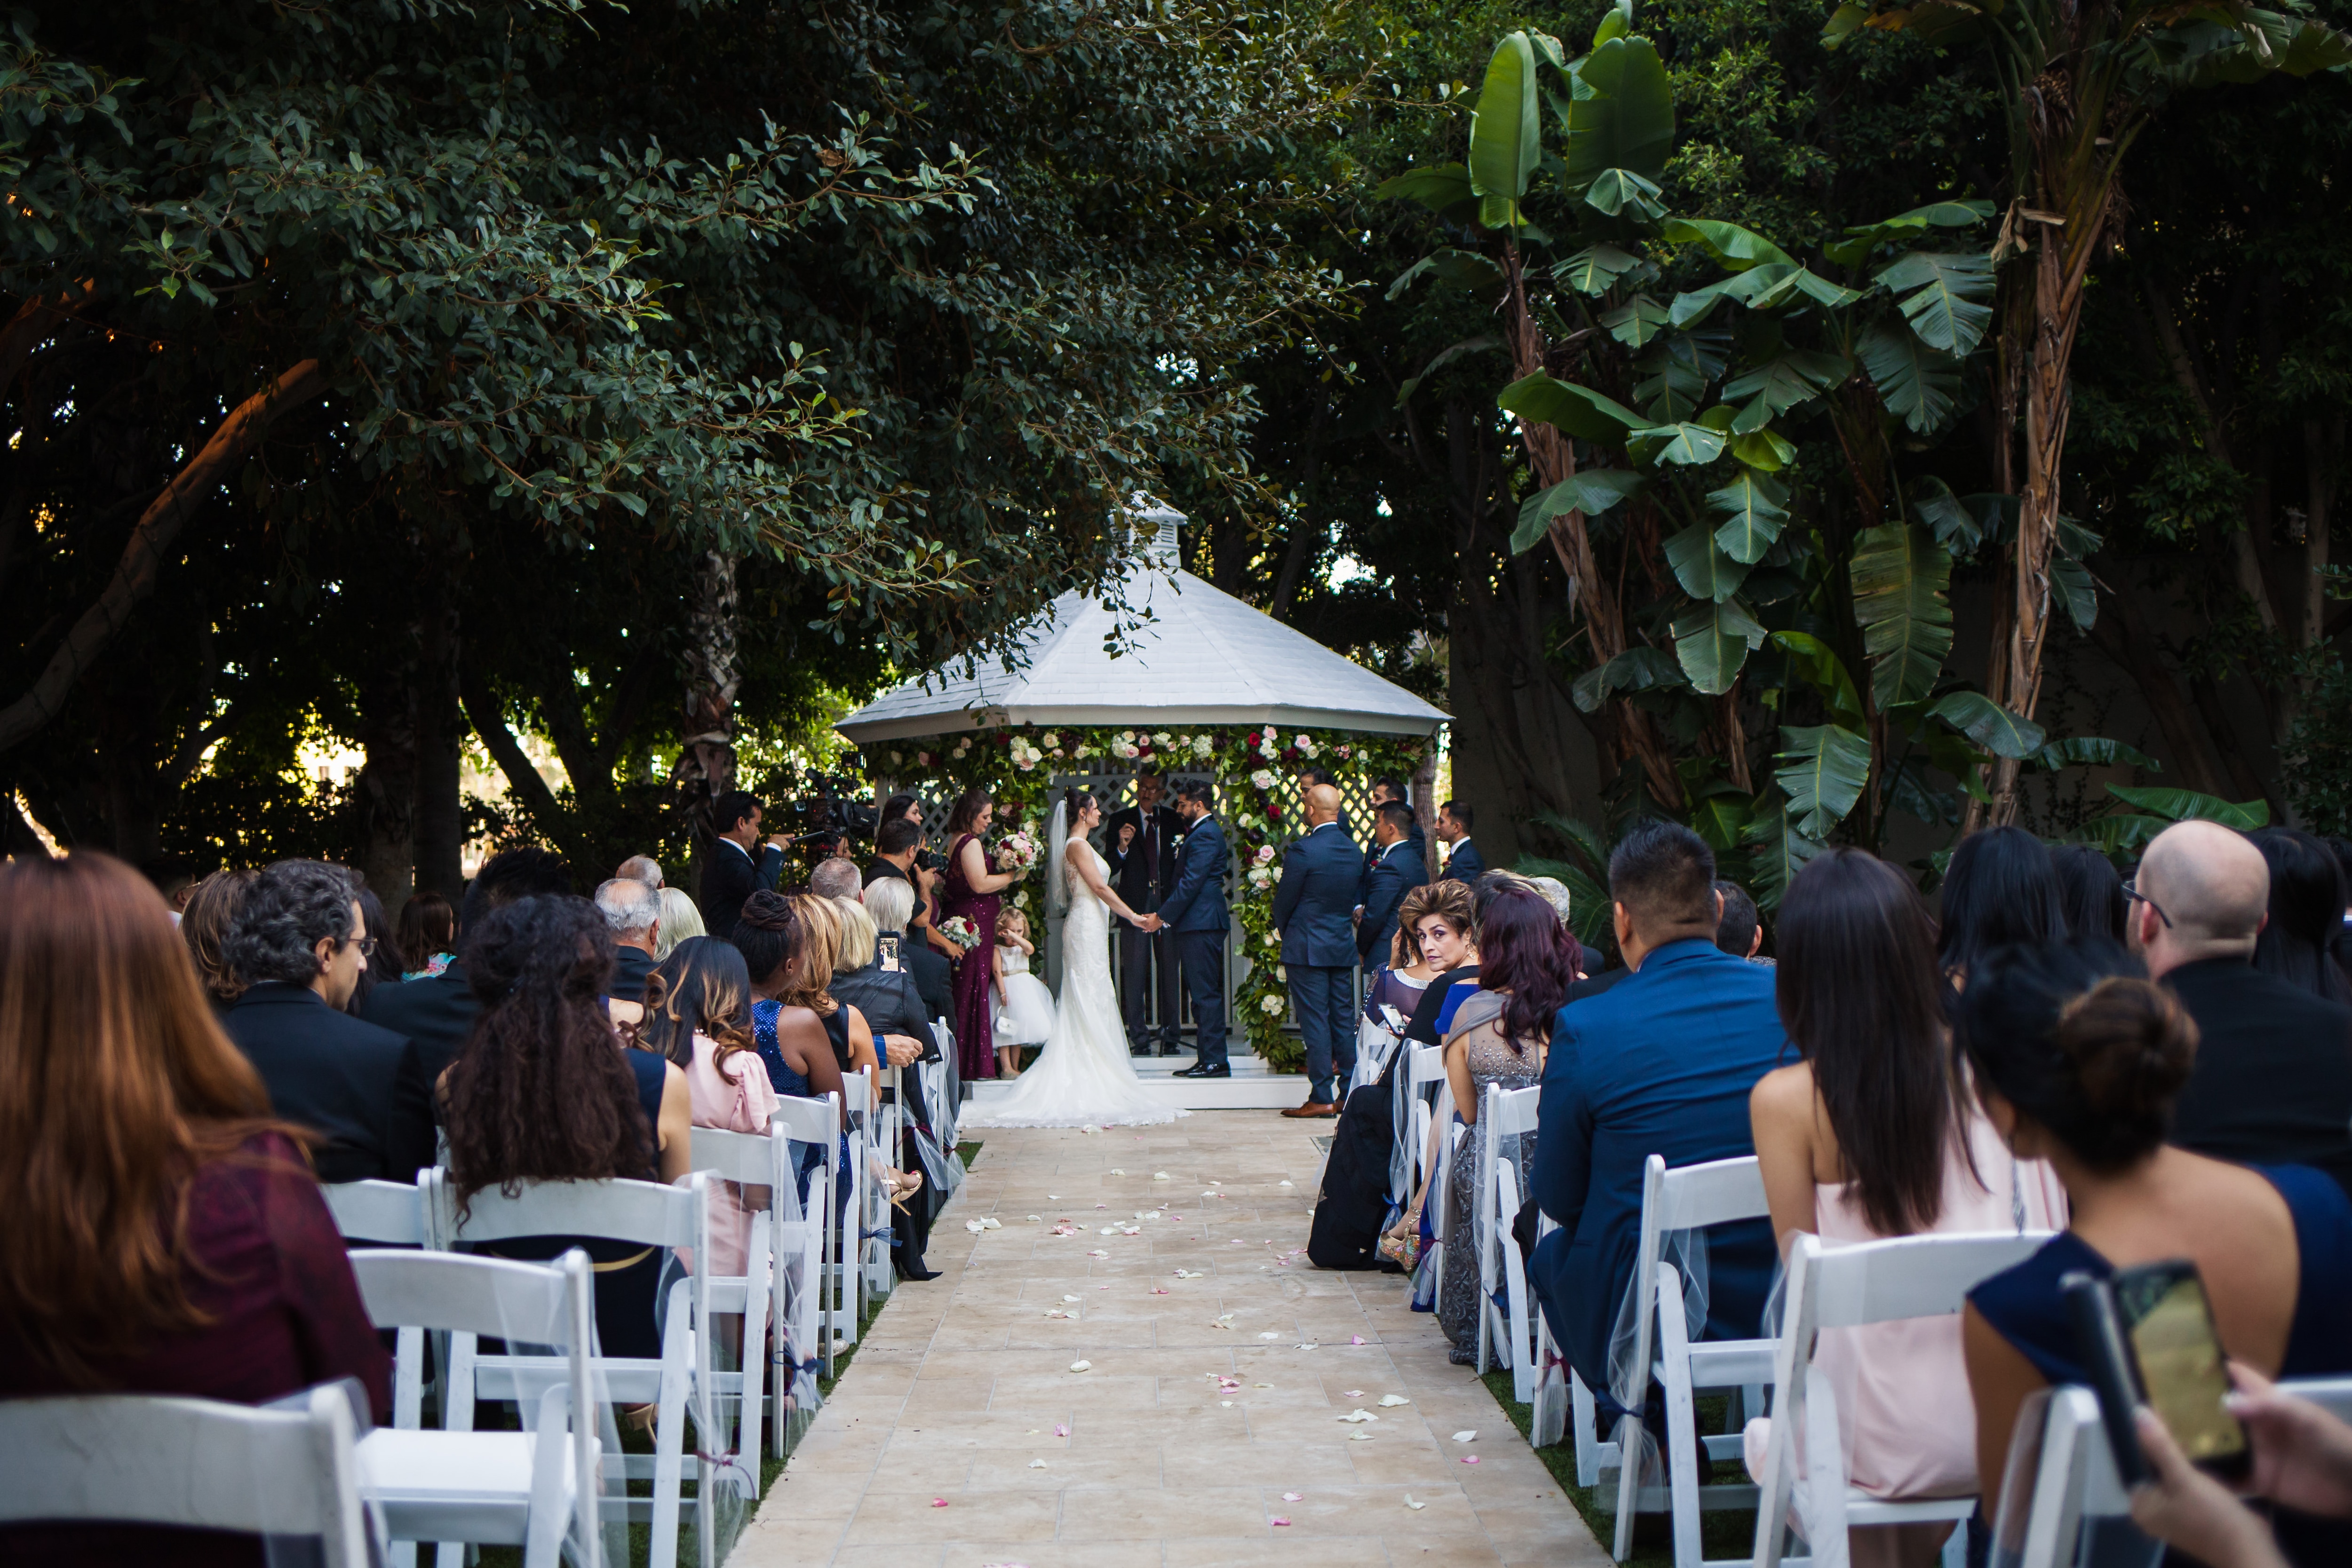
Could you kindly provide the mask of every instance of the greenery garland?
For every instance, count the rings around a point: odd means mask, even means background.
[[[862,747],[860,758],[866,776],[947,798],[976,786],[990,790],[1007,831],[1032,825],[1043,842],[1059,774],[1156,765],[1167,775],[1209,776],[1217,793],[1218,811],[1234,848],[1239,886],[1228,873],[1229,902],[1241,936],[1234,947],[1246,963],[1235,984],[1233,1029],[1272,1071],[1295,1072],[1304,1065],[1303,1044],[1282,1027],[1289,1009],[1272,914],[1282,849],[1300,818],[1296,777],[1301,767],[1318,762],[1338,776],[1411,778],[1427,756],[1430,739],[1328,729],[1278,731],[1272,726],[1176,727],[1160,729],[1063,727],[1042,729],[1024,725],[892,740]],[[1028,883],[1043,874],[1042,866],[1005,894],[1035,922],[1039,906]]]

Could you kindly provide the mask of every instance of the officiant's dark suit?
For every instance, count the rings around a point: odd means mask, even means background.
[[[1186,831],[1181,816],[1163,802],[1148,810],[1132,805],[1109,815],[1103,829],[1103,853],[1111,869],[1110,879],[1121,900],[1139,915],[1160,911],[1177,878],[1177,847]],[[1120,997],[1122,1015],[1131,1051],[1139,1055],[1149,1051],[1152,1030],[1145,1002],[1156,990],[1158,1028],[1161,1055],[1173,1055],[1179,1050],[1178,963],[1174,934],[1169,929],[1148,935],[1121,921],[1118,925],[1121,967]],[[1122,828],[1135,828],[1136,835],[1124,852],[1118,849]]]

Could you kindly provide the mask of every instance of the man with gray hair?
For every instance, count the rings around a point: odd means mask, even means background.
[[[421,1145],[425,1164],[432,1161],[431,1124],[395,1127],[394,1081],[414,1047],[408,1039],[344,1013],[378,936],[368,931],[351,873],[327,862],[297,860],[271,864],[254,880],[226,936],[223,956],[247,988],[223,1020],[226,1030],[260,1075],[276,1113],[320,1135],[315,1168],[324,1183],[370,1179],[413,1180],[414,1167],[398,1168]]]
[[[2252,950],[2268,914],[2269,869],[2260,851],[2238,832],[2210,821],[2185,821],[2168,828],[2151,842],[2125,893],[2131,902],[2126,932],[2154,977],[2172,990],[2199,1028],[2200,1041],[2191,1075],[2177,1103],[2171,1143],[2214,1157],[2246,1164],[2305,1164],[2324,1169],[2352,1192],[2352,1009],[2252,968]]]
[[[630,880],[641,883],[658,892],[664,885],[662,867],[651,857],[644,855],[634,855],[624,861],[614,873],[615,880]]]
[[[859,900],[863,884],[863,874],[857,863],[845,858],[833,857],[820,862],[812,873],[809,886],[813,894],[832,899],[856,902]]]
[[[660,913],[659,894],[653,886],[634,878],[617,877],[599,885],[593,898],[616,946],[616,962],[607,998],[639,1003],[656,964],[655,956]]]

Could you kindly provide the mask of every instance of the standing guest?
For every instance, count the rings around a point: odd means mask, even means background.
[[[655,956],[657,963],[685,940],[708,934],[698,908],[688,895],[679,889],[665,886],[658,892],[659,910],[656,933]]]
[[[779,1102],[751,1032],[751,984],[743,956],[731,944],[707,936],[689,938],[654,969],[658,985],[648,992],[647,1014],[635,1040],[640,1048],[668,1059],[686,1077],[692,1125],[749,1134],[766,1134]],[[732,1278],[743,1275],[751,1221],[737,1183],[715,1183],[711,1219],[713,1276]]]
[[[457,931],[455,910],[446,898],[436,892],[414,893],[403,908],[399,925],[399,946],[405,963],[415,967],[404,969],[404,982],[440,976],[455,959]]]
[[[2332,948],[2341,931],[2347,891],[2343,875],[2330,850],[2318,839],[2291,828],[2262,828],[2248,836],[2269,867],[2268,917],[2258,935],[2252,959],[2253,968],[2334,1003],[2352,1003],[2352,987],[2335,960]]]
[[[658,933],[660,901],[657,890],[635,879],[615,878],[598,886],[593,900],[614,945],[615,960],[608,999],[623,1022],[635,1022],[642,1014],[647,982],[658,960],[655,956]],[[627,1009],[636,1009],[635,1016],[628,1016]]]
[[[414,1179],[404,1162],[419,1155],[431,1163],[433,1127],[395,1103],[394,1082],[415,1051],[408,1040],[344,1012],[373,944],[350,873],[319,861],[286,861],[262,871],[249,888],[225,944],[227,962],[248,985],[224,1019],[224,1028],[259,1074],[278,1113],[312,1133],[319,1141],[315,1160],[321,1181]]]
[[[913,884],[904,878],[882,876],[867,882],[860,899],[877,929],[877,943],[896,955],[898,964],[913,980],[927,1021],[950,1018],[954,1010],[951,969],[947,960],[910,936],[908,925],[917,906]]]
[[[919,839],[924,821],[924,810],[920,796],[910,793],[899,793],[889,796],[881,809],[877,821],[878,824],[886,824],[894,821],[905,821],[916,828]]]
[[[2126,940],[2126,904],[2120,877],[2107,856],[2089,844],[2056,844],[2049,847],[2049,857],[2060,887],[2060,901],[2070,934],[2079,936],[2097,936],[2120,944]]]
[[[1399,928],[1401,904],[1410,892],[1428,883],[1424,858],[1412,841],[1415,825],[1411,807],[1394,800],[1376,807],[1373,821],[1375,854],[1359,895],[1357,937],[1360,961],[1368,967],[1376,965],[1390,953]]]
[[[2197,1026],[2200,1042],[2170,1131],[2174,1144],[2213,1158],[2261,1165],[2306,1165],[2324,1169],[2352,1192],[2352,1010],[2255,967],[2252,960],[2269,902],[2269,870],[2260,851],[2242,835],[2213,823],[2189,821],[2169,827],[2151,842],[2126,893],[2133,902],[2131,937],[2150,975],[2175,995]]]
[[[623,862],[614,873],[615,879],[632,880],[639,882],[658,892],[665,886],[663,873],[660,864],[650,857],[643,855],[633,855]]]
[[[1173,882],[1160,909],[1163,926],[1173,932],[1178,958],[1194,1023],[1196,1059],[1191,1066],[1177,1071],[1176,1076],[1193,1078],[1230,1077],[1223,977],[1230,921],[1225,883],[1231,854],[1224,833],[1213,814],[1213,789],[1207,781],[1194,778],[1179,784],[1177,810],[1184,824]]]
[[[2352,1199],[2325,1174],[2292,1164],[2249,1168],[2166,1145],[2168,1124],[2200,1053],[2197,1028],[2169,989],[2139,977],[2139,966],[2121,949],[2095,938],[1987,954],[1962,999],[1955,1026],[1986,1112],[2017,1157],[2050,1161],[2070,1201],[2069,1228],[2026,1260],[1970,1291],[1961,1329],[1974,1406],[1983,1515],[1997,1518],[2004,1458],[2020,1405],[2036,1388],[2088,1382],[2060,1283],[2076,1270],[2101,1279],[2133,1265],[2184,1258],[2198,1266],[2221,1343],[2232,1359],[2266,1377],[2340,1375],[2352,1371],[2352,1323],[2341,1308],[2352,1290]],[[2165,858],[2176,890],[2187,882],[2178,841]],[[2288,1554],[2305,1563],[2347,1561],[2340,1536],[2326,1555]],[[2214,823],[2179,823],[2156,843],[2189,826],[2235,838]]]
[[[1357,956],[1352,917],[1361,870],[1361,850],[1339,825],[1340,797],[1337,789],[1328,783],[1310,786],[1306,792],[1307,834],[1286,845],[1271,917],[1282,936],[1281,955],[1292,1007],[1302,1031],[1310,1089],[1306,1103],[1282,1112],[1287,1117],[1337,1116],[1337,1074],[1352,1075],[1355,1049],[1349,982]]]
[[[907,883],[911,894],[909,923],[896,928],[941,961],[944,967],[958,952],[953,943],[938,934],[930,918],[932,874],[919,867],[922,834],[919,825],[902,817],[885,817],[877,829],[875,855],[862,867],[861,883],[867,886],[886,878]]]
[[[1106,821],[1104,856],[1110,869],[1110,881],[1123,902],[1139,915],[1158,912],[1174,885],[1183,822],[1177,810],[1163,801],[1166,786],[1156,767],[1143,766],[1135,775],[1136,804],[1112,813]],[[1120,1006],[1131,1056],[1150,1056],[1153,1051],[1148,1004],[1156,998],[1160,1022],[1159,1055],[1171,1056],[1181,1051],[1176,934],[1164,924],[1152,931],[1121,921],[1118,927]]]
[[[658,1053],[626,1049],[603,1006],[614,957],[605,923],[588,902],[569,894],[532,896],[495,909],[475,930],[466,945],[465,971],[481,1007],[463,1048],[441,1078],[439,1089],[447,1133],[449,1174],[461,1218],[476,1194],[525,1181],[594,1181],[619,1178],[675,1183],[691,1171],[691,1092],[681,1070]],[[501,1257],[543,1262],[577,1245],[586,1250],[596,1267],[595,1317],[603,1354],[625,1357],[658,1357],[654,1306],[664,1261],[657,1249],[573,1236],[505,1239],[477,1249]]]
[[[1471,839],[1475,816],[1474,809],[1465,801],[1449,800],[1442,804],[1436,824],[1436,835],[1440,841],[1449,846],[1442,877],[1474,884],[1487,870],[1482,855]]]
[[[301,1152],[302,1133],[270,1121],[268,1094],[251,1066],[222,1033],[154,890],[126,865],[93,852],[0,863],[0,1212],[7,1215],[7,1244],[0,1249],[0,1399],[105,1393],[192,1396],[257,1406],[346,1375],[363,1384],[379,1420],[391,1416],[389,1359],[361,1300],[341,1239]],[[258,1537],[149,1526],[0,1524],[0,1560],[22,1563],[262,1564],[266,1548]]]
[[[1765,1075],[1748,1098],[1754,1141],[1783,1260],[1801,1231],[1833,1249],[1901,1236],[2061,1228],[2067,1218],[2064,1195],[2048,1165],[2013,1159],[1952,1064],[1939,994],[1933,924],[1911,883],[1892,866],[1856,848],[1825,850],[1793,877],[1780,911],[1776,1000],[1780,1018],[1802,1060]],[[1819,1358],[1835,1387],[1851,1482],[1875,1499],[1969,1496],[1979,1489],[1958,1320],[1944,1315],[1825,1333]],[[1933,1564],[1949,1524],[1854,1527],[1848,1538],[1855,1564]],[[1746,1428],[1748,1469],[1760,1478],[1770,1424],[1759,1416]]]
[[[992,1026],[993,998],[991,974],[1001,893],[1018,880],[1015,873],[999,872],[982,838],[992,815],[992,800],[986,789],[975,787],[961,794],[950,814],[947,828],[950,841],[941,920],[961,917],[971,924],[978,936],[974,946],[954,956],[955,1029],[960,1054],[960,1074],[964,1082],[998,1076],[999,1069]]]
[[[366,1020],[412,1040],[417,1050],[405,1060],[394,1090],[395,1127],[424,1130],[423,1144],[404,1136],[390,1180],[413,1181],[417,1169],[436,1163],[431,1130],[438,1116],[435,1084],[467,1040],[481,1007],[461,956],[436,977],[375,989],[368,1000]],[[483,862],[465,897],[475,925],[492,913],[528,897],[569,895],[571,884],[568,868],[559,855],[533,846],[502,852]]]
[[[1723,914],[1714,938],[1719,950],[1736,957],[1756,961],[1762,946],[1763,934],[1758,909],[1751,896],[1737,883],[1718,879],[1714,888],[1722,901]]]
[[[178,924],[180,935],[194,961],[197,976],[215,1010],[224,1014],[246,988],[226,959],[225,944],[237,910],[258,873],[248,870],[215,872],[198,884]]]
[[[761,845],[761,805],[753,796],[740,790],[720,795],[713,804],[712,821],[716,838],[704,860],[698,902],[713,936],[730,937],[741,906],[755,891],[775,889],[783,862],[787,841],[772,835]]]
[[[1456,1010],[1445,1039],[1444,1062],[1457,1115],[1470,1132],[1455,1145],[1449,1168],[1433,1153],[1429,1168],[1447,1170],[1449,1226],[1438,1304],[1440,1321],[1453,1345],[1449,1357],[1454,1364],[1475,1364],[1479,1320],[1486,1301],[1480,1281],[1473,1229],[1486,1135],[1478,1120],[1489,1085],[1509,1092],[1535,1086],[1543,1075],[1547,1038],[1568,988],[1576,978],[1574,945],[1550,904],[1530,890],[1510,889],[1494,899],[1479,917],[1479,988]],[[1520,1169],[1530,1169],[1534,1152],[1521,1147]]]
[[[2011,943],[2043,943],[2062,939],[2069,933],[2059,883],[2045,847],[2024,829],[2010,826],[1979,831],[1961,840],[1950,857],[1941,897],[1942,916],[1938,937],[1938,964],[1955,991],[1965,986],[1969,970],[1980,954]]]
[[[1425,880],[1430,862],[1426,831],[1417,812],[1413,811],[1403,782],[1393,777],[1382,777],[1373,780],[1369,796],[1369,804],[1374,812],[1391,802],[1404,806],[1412,816],[1407,836],[1412,853],[1423,871]],[[1368,873],[1380,858],[1379,847],[1375,845],[1367,849],[1366,868]]]
[[[1712,939],[1720,916],[1713,855],[1698,835],[1677,824],[1652,821],[1636,826],[1615,848],[1608,866],[1612,923],[1630,976],[1604,994],[1561,1008],[1543,1075],[1538,1143],[1530,1186],[1542,1211],[1560,1228],[1538,1244],[1529,1270],[1542,1306],[1570,1362],[1613,1417],[1609,1348],[1612,1326],[1633,1281],[1645,1160],[1658,1153],[1671,1167],[1754,1154],[1747,1102],[1757,1082],[1774,1067],[1787,1042],[1773,1001],[1774,971],[1721,953]],[[1776,1255],[1769,1223],[1757,1219],[1713,1228],[1708,1237],[1711,1279],[1705,1338],[1756,1338]]]

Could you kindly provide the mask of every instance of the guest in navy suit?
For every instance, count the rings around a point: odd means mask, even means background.
[[[1774,1003],[1774,970],[1721,952],[1712,939],[1720,914],[1712,854],[1700,838],[1680,824],[1652,822],[1634,829],[1611,856],[1610,883],[1615,934],[1630,974],[1609,990],[1560,1009],[1543,1075],[1532,1190],[1543,1211],[1561,1228],[1540,1241],[1531,1261],[1532,1281],[1556,1336],[1610,1416],[1608,1354],[1611,1332],[1634,1270],[1646,1158],[1661,1154],[1669,1167],[1754,1155],[1748,1098],[1758,1081],[1780,1063],[1788,1042]],[[1705,1338],[1756,1337],[1776,1256],[1769,1221],[1760,1218],[1712,1228],[1706,1235],[1711,1276]]]
[[[1482,855],[1471,839],[1474,812],[1468,803],[1451,800],[1442,805],[1434,829],[1440,841],[1451,845],[1442,878],[1475,884],[1487,869]]]
[[[1189,1077],[1229,1077],[1223,991],[1223,957],[1230,921],[1224,884],[1230,856],[1226,837],[1210,812],[1212,791],[1207,782],[1194,779],[1177,785],[1177,811],[1188,826],[1176,849],[1173,878],[1158,911],[1165,928],[1173,932],[1180,968],[1191,1002],[1196,1034],[1196,1061],[1175,1075]]]
[[[1374,819],[1375,852],[1360,899],[1360,915],[1357,927],[1359,957],[1368,969],[1387,961],[1398,928],[1399,912],[1405,894],[1428,882],[1425,862],[1410,832],[1413,817],[1412,808],[1400,800],[1389,800],[1378,807]]]
[[[1305,810],[1310,831],[1286,846],[1273,912],[1274,924],[1282,932],[1282,961],[1305,1044],[1310,1086],[1307,1103],[1282,1113],[1287,1116],[1337,1116],[1336,1077],[1353,1073],[1355,1050],[1350,984],[1357,951],[1353,916],[1362,870],[1361,848],[1339,827],[1340,795],[1335,786],[1318,783],[1307,789]]]
[[[740,789],[721,795],[714,804],[712,817],[717,837],[705,856],[698,901],[709,936],[731,938],[744,903],[755,890],[775,890],[784,860],[785,839],[771,835],[763,846],[760,842],[762,809],[756,798]]]

